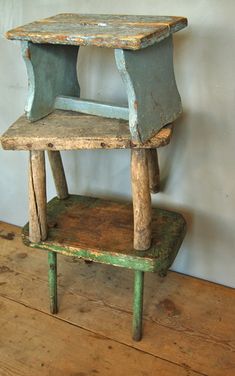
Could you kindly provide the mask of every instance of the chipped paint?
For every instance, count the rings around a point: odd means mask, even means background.
[[[183,17],[161,16],[104,15],[70,14],[61,14],[41,20],[11,30],[6,33],[6,38],[28,41],[35,43],[67,44],[84,46],[91,45],[99,47],[120,48],[136,50],[147,47],[167,37],[171,34],[187,26],[187,19]]]

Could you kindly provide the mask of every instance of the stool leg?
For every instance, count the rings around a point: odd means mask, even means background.
[[[134,341],[140,341],[142,337],[142,322],[143,302],[144,278],[144,272],[135,270],[134,285],[134,291],[133,312],[133,332],[132,336]]]
[[[149,179],[148,166],[147,153],[145,149],[132,149],[131,165],[132,175],[132,187],[133,203],[134,225],[134,248],[137,250],[145,250],[149,248],[151,244],[151,197],[149,189]]]
[[[45,162],[44,151],[30,151],[29,166],[29,238],[31,242],[39,242],[46,239],[47,235],[47,224],[46,201],[46,183]]]
[[[160,173],[159,169],[158,158],[157,149],[148,149],[147,152],[148,156],[148,160],[149,180],[149,184],[150,192],[153,193],[158,193],[160,190]]]
[[[52,314],[56,314],[58,312],[57,301],[57,256],[56,252],[50,251],[48,253],[48,260],[49,268],[48,273],[50,301],[50,311]]]
[[[60,152],[58,151],[48,151],[48,156],[51,168],[57,193],[57,197],[60,199],[64,199],[68,197],[68,188],[67,184],[64,170]]]

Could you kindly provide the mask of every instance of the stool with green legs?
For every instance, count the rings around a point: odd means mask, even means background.
[[[5,133],[1,138],[2,147],[7,150],[29,150],[29,222],[23,229],[23,241],[29,246],[47,251],[49,264],[49,282],[51,313],[57,313],[57,253],[134,270],[133,339],[140,340],[142,336],[142,322],[144,279],[144,272],[156,272],[164,276],[175,259],[186,232],[186,223],[181,214],[157,208],[151,208],[151,194],[159,191],[160,180],[157,153],[157,148],[167,145],[170,141],[173,129],[172,123],[180,114],[182,110],[181,103],[174,76],[172,34],[187,25],[187,19],[180,17],[154,16],[129,16],[63,14],[39,21],[11,30],[6,34],[9,39],[18,39],[22,41],[23,56],[27,67],[29,83],[29,94],[26,109],[26,114],[19,118]],[[132,203],[123,203],[96,198],[69,194],[60,153],[61,150],[81,150],[84,149],[131,149],[131,165]],[[88,45],[114,49],[116,64],[124,83],[127,93],[128,105],[124,107],[82,99],[76,69],[79,47]],[[58,196],[47,203],[46,188],[45,151],[47,151]]]

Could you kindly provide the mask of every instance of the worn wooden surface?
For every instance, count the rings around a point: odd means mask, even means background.
[[[65,150],[88,149],[136,148],[140,147],[149,148],[155,148],[167,145],[170,141],[172,134],[172,125],[168,125],[160,130],[152,139],[143,144],[132,142],[127,121],[111,119],[89,115],[84,115],[70,111],[61,111],[57,110],[45,118],[34,123],[30,123],[25,116],[20,117],[5,133],[1,138],[1,142],[4,149],[9,150]]]
[[[30,240],[34,242],[38,242],[46,239],[47,235],[47,220],[46,205],[47,201],[46,192],[46,184],[45,161],[44,151],[30,151],[29,160],[29,182],[28,186],[29,192],[29,236]]]
[[[149,176],[148,167],[147,150],[143,149],[137,149],[131,151],[131,174],[132,190],[133,204],[134,226],[134,241],[133,245],[136,250],[146,250],[150,248],[152,237],[152,218],[151,197],[149,187]]]
[[[57,194],[58,199],[64,199],[68,197],[68,188],[64,170],[61,155],[59,151],[48,151],[48,156],[53,176]]]
[[[89,376],[96,373],[103,375],[125,375],[128,363],[128,375],[151,375],[170,376],[174,375],[187,376],[191,375],[226,376],[233,376],[235,367],[235,290],[194,278],[172,272],[164,279],[152,273],[146,273],[145,281],[144,328],[145,336],[141,342],[132,341],[128,330],[131,326],[133,273],[122,268],[115,268],[97,263],[87,264],[74,258],[58,255],[59,303],[61,312],[52,318],[48,314],[48,306],[47,257],[46,253],[26,247],[21,242],[21,228],[0,222],[0,294],[1,298],[0,309],[1,330],[0,335],[1,350],[0,363],[0,374],[5,375],[35,376],[76,375]]]
[[[172,364],[152,355],[135,349],[113,340],[88,331],[63,321],[58,320],[37,310],[31,309],[11,300],[0,297],[0,310],[1,314],[0,318],[1,332],[0,343],[1,347],[0,370],[2,376],[76,376],[90,376],[98,374],[105,376],[116,376],[125,375],[128,369],[128,375],[138,376],[149,375],[157,369],[159,376],[197,376],[197,373],[188,370],[175,364]]]
[[[146,47],[165,38],[171,34],[187,26],[187,19],[183,17],[161,16],[137,16],[131,15],[71,14],[59,14],[55,16],[37,21],[6,32],[7,39],[13,39],[26,40],[35,43],[70,44],[71,45],[81,45],[85,46],[90,45],[101,47],[135,49]]]
[[[173,64],[173,46],[172,35],[170,37],[146,49],[135,51],[117,49],[115,52],[116,63],[124,82],[128,98],[129,108],[129,126],[133,141],[140,141],[144,142],[150,138],[165,125],[176,120],[182,111],[181,101],[175,80]]]
[[[25,227],[23,233],[24,241],[32,247],[54,251],[61,253],[84,258],[90,260],[143,271],[156,271],[162,274],[166,273],[173,261],[183,240],[186,229],[186,225],[185,221],[181,215],[177,213],[158,209],[153,209],[152,233],[152,244],[148,251],[137,251],[133,249],[133,209],[131,204],[127,203],[120,203],[82,196],[74,195],[70,195],[68,199],[62,200],[55,198],[48,203],[48,224],[49,228],[47,241],[39,243],[29,243],[28,238],[28,226]]]
[[[27,103],[25,109],[27,117],[31,121],[35,121],[44,117],[53,111],[55,99],[58,95],[73,96],[79,96],[80,92],[80,88],[77,79],[76,65],[77,61],[78,47],[72,46],[67,46],[55,45],[51,46],[44,44],[34,44],[30,42],[22,42],[22,52],[26,65],[28,76],[28,81],[29,89]]]

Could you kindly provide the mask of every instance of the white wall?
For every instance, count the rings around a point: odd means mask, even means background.
[[[175,35],[175,72],[184,107],[184,114],[177,123],[173,140],[170,146],[160,150],[160,160],[164,191],[153,198],[154,204],[178,210],[185,214],[189,225],[187,237],[173,266],[174,270],[235,287],[235,226],[234,222],[235,202],[234,156],[235,138],[235,73],[235,25],[234,21],[235,5],[234,0],[221,1],[217,0],[146,0],[142,2],[133,1],[87,0],[39,0],[35,1],[19,0],[0,0],[0,130],[1,134],[23,111],[27,90],[27,81],[25,68],[20,53],[19,43],[5,40],[1,33],[11,28],[41,18],[61,12],[179,15],[188,16],[189,27]],[[131,198],[128,151],[102,151],[63,152],[64,160],[71,192],[110,197]],[[27,152],[9,152],[0,150],[0,220],[23,226],[27,219]],[[80,56],[83,67],[79,70],[83,96],[101,99],[113,99],[122,104],[126,99],[121,80],[116,72],[111,51],[87,47]],[[49,173],[48,194],[49,198],[55,194],[54,187]]]

